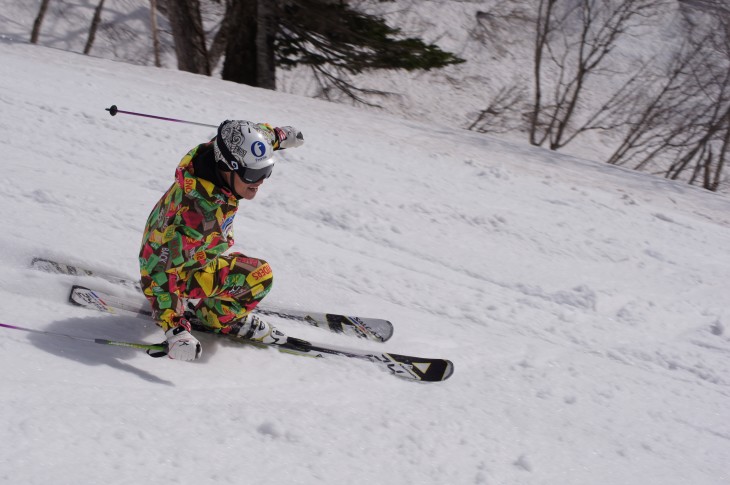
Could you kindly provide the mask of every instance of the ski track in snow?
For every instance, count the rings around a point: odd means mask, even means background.
[[[234,116],[297,126],[305,132],[306,145],[281,154],[275,172],[255,201],[243,204],[234,227],[238,249],[268,259],[276,273],[271,303],[388,318],[397,326],[393,339],[382,347],[275,320],[288,333],[319,341],[453,359],[456,370],[450,381],[426,386],[398,380],[360,363],[298,358],[202,336],[203,361],[189,364],[148,357],[141,352],[3,329],[0,350],[2,369],[0,483],[111,483],[586,484],[721,484],[730,482],[726,458],[730,455],[730,344],[727,299],[730,277],[730,200],[676,183],[447,127],[438,127],[172,71],[144,68],[5,41],[0,43],[5,73],[0,77],[0,130],[6,181],[0,191],[0,261],[5,269],[0,284],[2,322],[87,337],[156,342],[163,336],[151,321],[94,314],[65,303],[69,284],[75,282],[122,294],[126,291],[94,278],[50,275],[26,270],[34,254],[79,263],[100,271],[135,278],[138,243],[148,211],[171,182],[176,164],[189,148],[212,135],[212,130],[106,114],[108,106],[212,123]]]

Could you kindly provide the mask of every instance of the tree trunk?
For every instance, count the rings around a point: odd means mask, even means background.
[[[274,40],[276,28],[276,20],[271,3],[264,0],[236,0],[228,4],[226,16],[230,18],[227,28],[227,40],[226,55],[221,78],[234,82],[271,89],[275,89],[275,63]]]
[[[210,75],[210,71],[205,40],[205,33],[203,29],[199,5],[199,0],[178,0],[168,2],[168,16],[172,29],[179,70],[200,74]]]
[[[30,42],[34,44],[38,42],[39,35],[41,26],[50,1],[51,0],[43,0],[40,7],[37,15],[33,25]]]
[[[86,44],[83,52],[86,56],[90,53],[101,18],[101,14],[105,0],[100,0],[100,1],[95,10]]]
[[[154,62],[155,67],[161,67],[160,56],[160,48],[159,35],[157,21],[157,0],[150,0],[150,11],[151,27],[153,44]]]
[[[714,173],[711,177],[709,184],[705,186],[708,190],[717,191],[722,180],[722,175],[727,155],[730,153],[730,112],[726,115],[725,128],[725,134],[722,145],[720,149],[717,164]]]
[[[257,86],[268,89],[275,90],[276,88],[274,38],[275,40],[276,22],[271,0],[258,0],[257,20],[256,46],[257,60]]]
[[[228,25],[226,56],[222,72],[222,78],[229,81],[256,86],[256,20],[255,16],[257,0],[234,0],[227,5],[226,17],[230,18]]]

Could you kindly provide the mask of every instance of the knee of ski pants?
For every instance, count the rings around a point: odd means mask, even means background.
[[[248,302],[256,304],[267,295],[270,290],[273,283],[273,272],[269,263],[262,259],[248,257],[239,253],[233,253],[228,256],[229,260],[229,267],[230,271],[226,279],[226,285],[229,289],[231,297],[236,300],[244,299]]]
[[[237,301],[243,305],[260,301],[270,290],[273,280],[273,272],[268,262],[261,259],[248,257],[239,253],[233,253],[221,256],[193,274],[187,279],[185,297],[199,299],[218,299],[230,301]]]
[[[213,328],[225,329],[234,322],[240,320],[254,309],[270,290],[273,282],[273,273],[268,263],[264,260],[256,258],[251,258],[238,254],[225,255],[217,265],[216,278],[217,282],[215,290],[207,294],[195,292],[188,292],[188,298],[199,298],[194,307],[197,317],[207,325]]]

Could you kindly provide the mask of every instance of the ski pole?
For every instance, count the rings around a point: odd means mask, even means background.
[[[109,108],[105,108],[106,111],[110,112],[111,116],[114,116],[118,113],[144,117],[167,121],[175,122],[194,125],[214,128],[218,128],[218,125],[214,125],[195,122],[171,118],[148,114],[134,112],[121,110],[115,105],[113,105]]]
[[[28,332],[58,337],[63,337],[79,341],[89,342],[99,344],[140,349],[155,353],[150,355],[154,357],[159,357],[166,354],[166,343],[154,344],[147,344],[124,342],[98,338],[88,338],[70,335],[61,333],[32,329],[25,327],[0,323],[0,327],[11,329],[20,330]]]

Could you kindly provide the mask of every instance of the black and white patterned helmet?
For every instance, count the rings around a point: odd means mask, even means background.
[[[237,172],[245,182],[253,183],[270,176],[274,163],[272,142],[274,135],[267,126],[241,120],[226,120],[219,126],[217,135],[214,142],[214,153],[216,161],[226,169]]]

